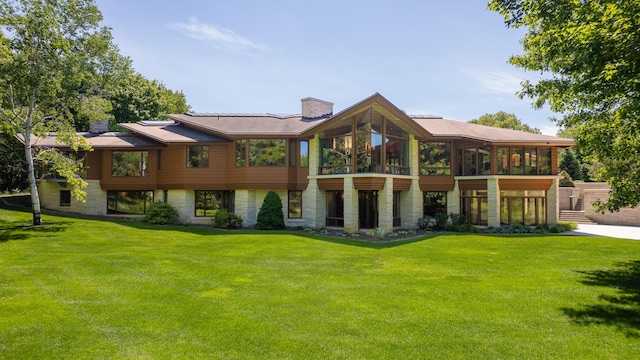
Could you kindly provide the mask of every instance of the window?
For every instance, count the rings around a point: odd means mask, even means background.
[[[148,163],[148,151],[112,151],[112,167],[111,175],[115,177],[143,177],[148,175],[147,165]]]
[[[420,142],[419,147],[420,175],[451,175],[451,142],[436,142],[426,141],[424,142]]]
[[[393,194],[393,227],[397,227],[401,226],[401,191],[394,191]]]
[[[546,192],[542,190],[517,190],[515,191],[501,191],[501,223],[506,224],[512,224],[516,222],[529,226],[542,224],[546,223]]]
[[[360,173],[383,173],[409,175],[410,171],[409,162],[409,149],[408,134],[390,120],[371,108],[351,118],[345,118],[338,122],[335,128],[326,131],[320,140],[320,174],[343,174],[355,172]]]
[[[246,140],[237,140],[236,143],[236,166],[238,167],[242,167],[246,166],[247,162],[246,161]]]
[[[305,140],[303,140],[299,142],[300,147],[299,152],[299,166],[302,167],[308,167],[309,163],[309,142]]]
[[[296,141],[294,140],[289,140],[288,143],[288,162],[290,167],[295,167],[297,162],[296,161]]]
[[[321,153],[321,174],[336,174],[351,173],[351,167],[352,135],[346,135],[332,138],[320,139]]]
[[[297,219],[302,218],[302,191],[288,191],[288,218],[295,218]]]
[[[59,194],[60,194],[60,206],[70,206],[71,204],[71,191],[69,190],[61,190]]]
[[[205,168],[209,167],[209,146],[200,145],[202,146],[187,146],[187,168]]]
[[[500,147],[498,150],[498,174],[525,175],[551,175],[551,147]]]
[[[539,158],[539,175],[552,175],[551,158],[552,158],[551,151],[551,147],[540,147],[538,152]]]
[[[326,226],[344,227],[344,191],[326,191],[327,201],[327,209]]]
[[[424,191],[423,194],[423,215],[432,217],[439,213],[447,213],[447,192]]]
[[[483,175],[491,175],[491,152],[489,147],[476,147],[472,148],[458,149],[458,175],[470,176]]]
[[[107,214],[137,214],[141,215],[145,214],[148,206],[153,202],[154,192],[152,191],[107,191]]]
[[[468,223],[475,225],[487,225],[488,221],[488,196],[486,190],[467,190],[465,191],[461,191],[461,205],[462,214],[464,214]]]
[[[195,193],[195,217],[207,217],[214,216],[216,211],[223,208],[229,212],[235,212],[235,191],[210,190],[197,190]]]
[[[278,167],[285,166],[285,147],[286,141],[283,139],[249,139],[249,166],[263,167],[267,166],[271,167],[276,166]]]

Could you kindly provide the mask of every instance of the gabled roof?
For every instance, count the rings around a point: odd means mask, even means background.
[[[433,117],[427,118],[416,115],[412,115],[413,120],[416,122],[432,136],[436,138],[464,138],[474,140],[490,142],[495,144],[504,143],[538,143],[551,144],[565,146],[574,146],[574,140],[552,136],[494,127]]]
[[[288,115],[260,114],[224,114],[208,113],[204,114],[189,113],[185,114],[171,114],[166,116],[177,122],[196,129],[227,138],[234,138],[246,136],[276,137],[281,136],[290,137],[297,136],[313,125],[326,120],[327,119],[309,120],[303,119],[301,114]]]
[[[83,137],[84,137],[93,148],[135,148],[139,147],[150,148],[161,148],[166,146],[166,145],[139,135],[126,133],[114,132],[110,132],[97,134],[88,132],[81,132],[76,134]],[[67,144],[57,142],[57,138],[55,132],[49,135],[51,136],[41,137],[31,136],[31,143],[36,147],[44,147],[69,148]]]
[[[205,143],[228,142],[229,140],[207,133],[190,128],[182,124],[179,124],[172,121],[141,121],[137,123],[119,123],[120,126],[132,132],[163,143]]]
[[[375,93],[369,97],[339,112],[332,116],[327,120],[316,124],[305,131],[302,135],[309,136],[315,133],[329,129],[332,125],[341,120],[359,113],[367,109],[372,108],[386,117],[392,120],[400,120],[397,125],[403,128],[406,132],[421,136],[423,135],[424,129],[404,112],[398,108],[379,93]]]

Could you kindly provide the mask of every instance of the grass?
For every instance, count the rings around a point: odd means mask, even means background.
[[[281,359],[336,358],[539,359],[629,359],[640,353],[640,242],[608,238],[540,235],[536,236],[440,235],[396,243],[376,244],[287,233],[225,232],[206,228],[156,227],[134,222],[113,222],[44,215],[45,227],[30,227],[31,214],[0,209],[0,358],[217,358],[221,359],[248,358]]]

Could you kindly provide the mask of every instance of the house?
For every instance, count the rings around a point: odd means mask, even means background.
[[[573,140],[448,120],[435,116],[410,116],[379,94],[375,94],[334,115],[332,103],[312,98],[302,99],[302,113],[293,115],[253,114],[187,114],[167,115],[171,121],[144,121],[119,125],[128,131],[116,133],[94,131],[83,134],[95,149],[85,155],[86,179],[89,184],[86,203],[75,202],[63,180],[42,180],[39,185],[43,207],[56,210],[98,215],[143,214],[151,202],[165,201],[178,209],[181,221],[186,224],[208,224],[217,209],[223,208],[242,216],[245,226],[253,226],[265,195],[272,189],[282,198],[286,226],[335,227],[351,232],[359,229],[378,228],[385,230],[414,227],[418,218],[440,212],[464,214],[471,224],[494,226],[519,222],[528,225],[557,223],[559,218],[557,162],[558,150],[573,145]],[[37,139],[38,146],[56,146],[54,137]]]

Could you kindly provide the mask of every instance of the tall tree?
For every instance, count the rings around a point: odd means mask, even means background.
[[[600,169],[599,175],[610,184],[612,191],[606,203],[599,204],[599,210],[617,211],[624,206],[640,206],[640,112],[640,16],[640,0],[598,0],[586,1],[564,0],[490,0],[489,8],[503,15],[507,26],[513,28],[523,28],[527,30],[522,41],[524,53],[510,57],[510,63],[527,70],[539,72],[547,75],[537,82],[524,81],[520,95],[534,99],[534,107],[542,107],[546,102],[555,112],[564,113],[559,125],[575,129],[577,145],[588,162],[600,161],[608,165]]]
[[[494,114],[487,114],[483,115],[477,119],[470,120],[469,123],[471,123],[489,126],[524,131],[532,133],[541,134],[541,131],[537,128],[531,127],[520,120],[513,114],[509,114],[503,111],[500,111]]]
[[[85,194],[82,188],[87,185],[77,173],[81,165],[51,148],[40,152],[34,148],[33,136],[40,136],[52,131],[57,131],[59,140],[69,144],[72,150],[90,149],[85,140],[76,136],[73,124],[73,113],[80,113],[92,120],[104,118],[106,109],[110,109],[107,101],[96,96],[91,80],[96,78],[98,66],[112,43],[109,29],[100,26],[102,15],[92,0],[0,0],[0,59],[0,121],[3,131],[13,135],[17,134],[23,141],[33,209],[33,224],[42,225],[40,202],[35,174],[34,159],[40,156],[49,162],[54,170],[66,178],[76,198],[82,199]]]

